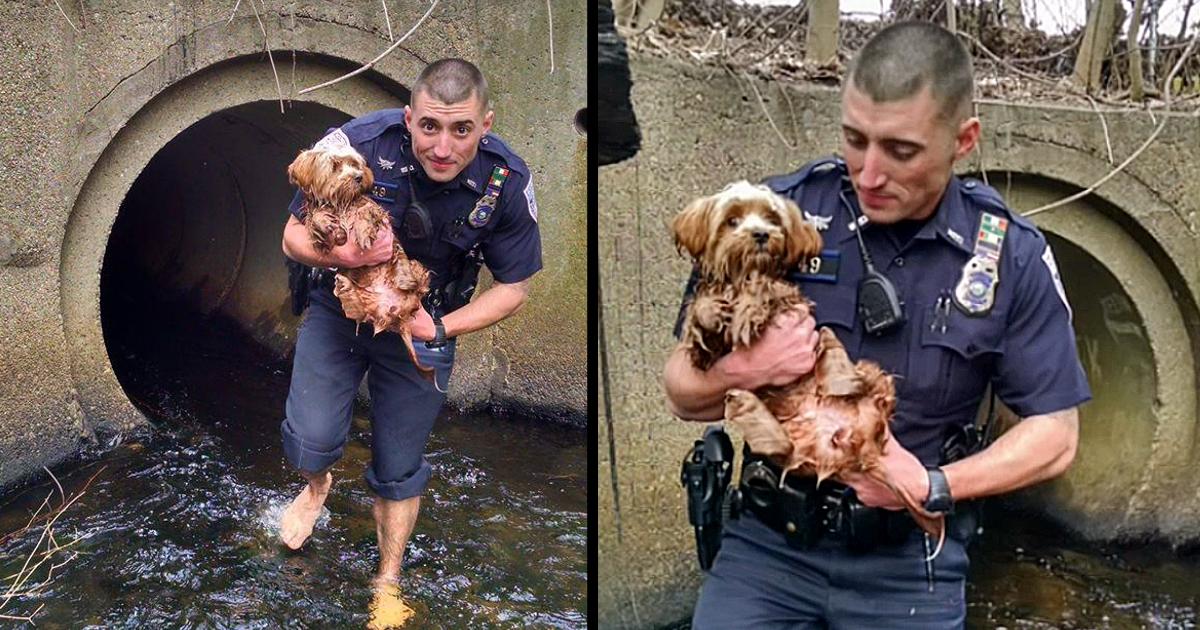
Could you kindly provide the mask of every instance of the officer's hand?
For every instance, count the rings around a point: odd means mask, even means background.
[[[385,227],[380,229],[375,240],[370,248],[366,250],[361,249],[356,245],[352,227],[349,231],[347,242],[340,246],[334,247],[331,251],[331,255],[337,263],[338,268],[354,268],[378,264],[385,262],[391,258],[394,240],[392,231]]]
[[[410,331],[414,339],[425,341],[432,340],[435,336],[436,332],[432,318],[422,305],[415,314],[410,323]]]
[[[731,383],[740,388],[753,390],[766,385],[778,386],[787,385],[810,373],[815,363],[817,345],[819,337],[813,318],[800,309],[792,309],[776,315],[759,339],[750,346],[739,348],[717,361],[713,368],[723,370]]]
[[[880,462],[880,471],[898,487],[906,489],[909,495],[918,503],[924,503],[929,493],[927,472],[922,463],[896,440],[889,430],[886,435],[887,440]],[[897,510],[905,509],[905,505],[894,490],[880,480],[862,473],[845,473],[837,478],[854,489],[860,501],[866,506]]]

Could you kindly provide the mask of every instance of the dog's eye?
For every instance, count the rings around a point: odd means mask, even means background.
[[[740,223],[740,218],[736,217],[732,217],[727,220],[727,224],[731,227],[735,227]]]

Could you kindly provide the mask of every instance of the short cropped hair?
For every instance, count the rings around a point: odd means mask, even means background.
[[[864,93],[876,102],[884,103],[910,98],[928,86],[934,101],[939,105],[939,116],[943,121],[955,123],[967,117],[973,98],[974,83],[971,59],[967,51],[955,35],[940,26],[930,22],[906,21],[889,26],[872,38],[858,53],[850,67],[850,80],[856,89]]]
[[[445,58],[431,63],[420,73],[412,89],[413,98],[421,92],[446,104],[458,103],[469,99],[474,95],[478,95],[484,111],[490,108],[487,82],[480,70],[474,64],[459,58]]]

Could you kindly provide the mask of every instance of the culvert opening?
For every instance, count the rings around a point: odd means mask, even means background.
[[[255,102],[223,110],[198,121],[164,145],[137,178],[125,197],[108,240],[101,275],[101,321],[109,358],[117,378],[130,400],[152,419],[197,412],[194,404],[219,403],[230,388],[256,387],[255,374],[283,375],[298,319],[290,315],[280,241],[292,192],[284,171],[296,153],[328,129],[349,119],[345,114],[320,105],[298,102],[282,116],[276,102]]]
[[[574,118],[574,128],[578,134],[586,138],[588,133],[588,128],[587,107],[578,110]]]

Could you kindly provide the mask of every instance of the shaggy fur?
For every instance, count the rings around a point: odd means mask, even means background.
[[[392,230],[389,215],[366,194],[373,186],[373,174],[362,156],[352,149],[328,150],[314,148],[302,152],[288,168],[289,180],[301,190],[304,196],[303,220],[313,245],[318,252],[325,253],[353,238],[357,246],[365,250],[372,246],[380,229]],[[377,265],[341,270],[336,274],[334,292],[339,299],[347,317],[359,323],[371,323],[375,334],[388,330],[400,334],[415,365],[429,378],[433,371],[419,363],[414,349],[409,325],[429,287],[429,275],[423,265],[407,256],[397,240],[390,260]]]
[[[701,277],[686,319],[681,341],[696,368],[707,371],[717,359],[737,348],[751,346],[775,315],[793,307],[807,314],[812,305],[785,277],[797,264],[820,253],[821,240],[818,232],[804,220],[797,205],[765,188],[744,182],[733,183],[720,193],[693,201],[675,219],[673,225],[677,246],[694,258]],[[840,473],[865,473],[883,482],[895,492],[924,530],[940,538],[945,534],[942,519],[925,511],[917,500],[892,482],[879,465],[888,434],[887,426],[896,405],[893,381],[878,365],[865,361],[853,363],[832,331],[822,327],[813,373],[784,387],[765,387],[755,392],[736,389],[726,393],[725,419],[741,430],[753,452],[770,457],[784,469],[784,477],[791,472],[817,476],[817,483]]]

